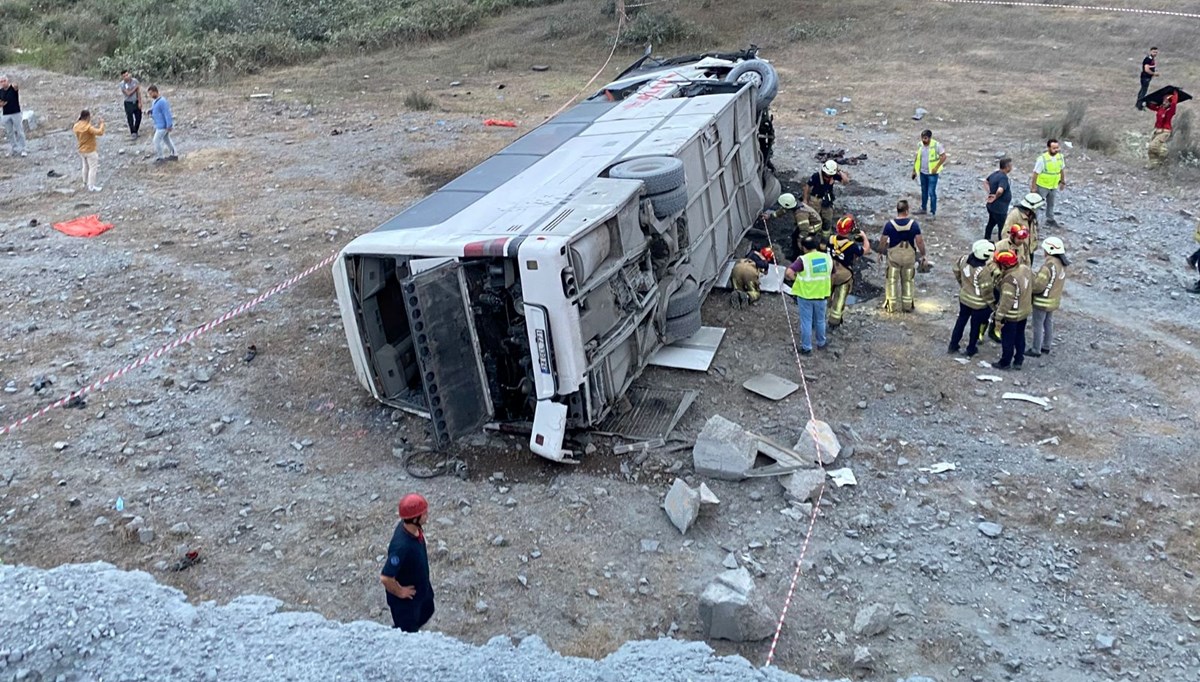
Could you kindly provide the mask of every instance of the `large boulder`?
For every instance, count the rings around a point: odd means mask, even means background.
[[[747,471],[753,467],[757,454],[757,439],[749,434],[737,424],[719,415],[714,415],[707,422],[697,438],[693,451],[694,468],[697,474],[725,480],[740,480],[744,478]]]
[[[724,571],[707,586],[700,598],[699,609],[703,632],[706,639],[721,639],[738,642],[750,642],[764,640],[773,634],[777,623],[777,616],[759,595],[749,572],[744,568]]]
[[[841,451],[840,441],[828,423],[820,420],[810,419],[806,425],[805,431],[794,446],[794,450],[808,461],[825,465],[832,464],[837,458]],[[821,449],[818,453],[818,444]]]

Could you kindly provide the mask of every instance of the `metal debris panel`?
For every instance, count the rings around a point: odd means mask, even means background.
[[[664,367],[697,371],[707,371],[716,355],[719,346],[726,332],[725,328],[702,327],[699,331],[686,339],[659,349],[649,358],[649,364]]]
[[[626,393],[632,407],[622,414],[609,416],[596,432],[602,434],[616,435],[639,440],[666,439],[687,410],[699,395],[699,391],[690,389],[668,389],[641,387],[634,386]]]

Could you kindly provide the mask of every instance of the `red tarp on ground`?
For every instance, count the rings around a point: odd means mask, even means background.
[[[489,126],[510,127],[514,128],[518,126],[514,121],[508,120],[487,119],[483,122],[485,126]]]
[[[53,224],[54,229],[70,236],[83,237],[94,237],[114,227],[112,223],[102,223],[97,215],[91,215],[74,219],[69,221]]]

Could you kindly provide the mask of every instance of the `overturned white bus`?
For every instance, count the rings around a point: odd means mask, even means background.
[[[700,328],[700,306],[722,268],[766,204],[772,203],[780,190],[768,164],[774,137],[768,108],[777,90],[776,71],[752,49],[742,52],[698,55],[665,60],[644,57],[595,95],[551,119],[390,220],[346,245],[334,266],[334,281],[357,378],[380,402],[429,417],[434,440],[443,445],[490,422],[531,424],[530,449],[544,457],[561,462],[566,431],[594,426],[605,419],[660,346],[690,336]]]

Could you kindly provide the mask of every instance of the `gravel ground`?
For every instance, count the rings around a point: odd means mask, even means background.
[[[741,657],[718,657],[703,643],[665,639],[628,643],[601,661],[564,657],[549,649],[536,635],[518,641],[498,636],[479,648],[436,633],[405,634],[374,622],[337,623],[312,613],[277,611],[283,604],[274,598],[247,595],[221,606],[208,602],[193,606],[180,591],[161,586],[143,572],[122,572],[109,564],[63,566],[49,571],[20,567],[0,567],[0,622],[6,635],[0,647],[0,679],[17,681],[152,680],[280,680],[295,681],[392,679],[518,681],[551,679],[566,682],[625,680],[646,681],[677,680],[806,682],[802,678],[774,669],[757,669]]]
[[[1194,188],[1127,160],[1068,150],[1073,184],[1060,200],[1061,232],[1073,261],[1054,352],[993,385],[975,378],[992,370],[944,354],[956,307],[950,266],[983,228],[978,179],[995,164],[996,132],[988,127],[891,113],[892,129],[853,92],[860,113],[807,117],[780,106],[778,164],[798,179],[811,172],[820,146],[867,153],[844,200],[875,235],[898,197],[915,193],[907,173],[919,126],[933,125],[954,160],[941,181],[942,212],[925,230],[935,271],[918,277],[918,312],[885,316],[874,301],[851,308],[830,349],[804,361],[816,414],[838,428],[859,484],[827,492],[776,661],[779,668],[810,677],[856,676],[881,682],[921,673],[942,680],[1199,680],[1196,517],[1200,504],[1195,435],[1200,406],[1197,298],[1184,294]],[[0,441],[0,559],[44,568],[97,561],[145,571],[199,603],[259,593],[337,621],[387,620],[377,576],[400,494],[416,489],[430,497],[434,520],[429,529],[438,611],[429,628],[478,645],[498,635],[534,634],[562,653],[600,659],[632,639],[700,639],[696,597],[729,558],[751,568],[771,604],[781,604],[806,533],[773,479],[710,483],[722,504],[681,537],[658,507],[676,475],[696,486],[688,451],[615,457],[609,439],[580,437],[594,448],[579,467],[563,468],[533,458],[517,436],[478,437],[450,453],[466,465],[462,476],[415,480],[397,459],[426,444],[424,424],[373,403],[353,378],[328,275],[320,273],[283,296],[113,383],[81,409],[59,410]],[[484,130],[475,114],[393,113],[402,91],[376,90],[356,101],[334,83],[275,77],[314,88],[253,103],[258,83],[229,84],[224,91],[170,91],[182,161],[164,168],[148,166],[149,141],[102,140],[105,192],[83,197],[68,134],[42,134],[30,140],[30,158],[0,164],[0,338],[0,415],[8,422],[146,353],[308,266],[520,131]],[[766,370],[798,381],[786,307],[772,295],[756,307],[739,311],[717,296],[704,305],[704,322],[729,329],[713,368],[702,374],[650,369],[645,384],[702,390],[675,434],[686,441],[715,413],[781,441],[794,443],[809,415],[802,394],[771,404],[741,389],[743,381]],[[18,73],[27,105],[48,112],[52,130],[68,126],[82,96],[109,100],[113,84],[46,74]],[[519,118],[515,107],[548,112],[541,81],[513,78],[501,106],[487,101],[486,115]],[[50,222],[96,212],[117,226],[100,238],[75,241],[49,229]],[[768,644],[713,643],[713,649],[762,664]],[[1007,145],[1018,161],[1012,185],[1024,185],[1038,144]],[[854,621],[865,608],[888,624],[880,634],[855,633]],[[1009,389],[1049,398],[1051,409],[999,399]],[[338,73],[394,75],[382,58]],[[460,88],[495,97],[490,76]],[[940,475],[921,470],[944,460],[958,469]],[[200,562],[175,571],[186,551],[199,551]],[[878,287],[884,273],[877,265],[866,276]]]

